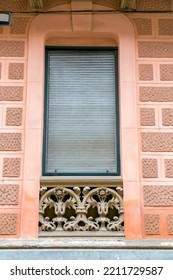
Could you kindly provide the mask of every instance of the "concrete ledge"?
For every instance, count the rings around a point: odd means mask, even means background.
[[[22,249],[18,250],[0,250],[0,260],[173,260],[173,250],[142,249],[103,249],[105,250],[97,249],[90,250],[72,249],[66,249],[62,250],[54,249],[41,249],[43,250],[37,249]]]
[[[173,239],[161,239],[155,240],[151,239],[139,240],[126,240],[125,238],[95,237],[66,237],[50,238],[42,238],[30,240],[14,239],[0,239],[0,249],[162,249],[173,250]]]

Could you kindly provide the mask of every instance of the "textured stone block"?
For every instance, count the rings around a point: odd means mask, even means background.
[[[161,64],[160,67],[160,77],[161,81],[173,81],[173,64]]]
[[[8,185],[2,184],[4,185],[0,185],[0,205],[18,205],[19,199],[19,185],[9,184]]]
[[[23,87],[19,86],[0,86],[0,101],[22,101],[23,99]]]
[[[27,5],[28,1],[26,0],[10,0],[6,1],[0,1],[0,10],[3,11],[13,11],[17,12],[22,11],[26,11],[27,9]]]
[[[13,19],[13,23],[10,28],[10,34],[25,34],[27,29],[28,23],[29,23],[31,18],[29,17],[14,17]]]
[[[140,101],[145,102],[173,102],[173,87],[140,87],[139,91],[140,93]]]
[[[3,235],[15,235],[17,232],[17,213],[0,213],[0,234]]]
[[[135,25],[137,30],[137,34],[140,35],[152,35],[152,23],[151,19],[147,18],[134,18],[132,19]]]
[[[171,1],[169,0],[141,0],[143,1],[139,0],[136,0],[136,3],[137,11],[170,11],[171,9]]]
[[[173,126],[173,109],[171,108],[165,108],[163,109],[162,110],[162,124],[165,126]]]
[[[6,126],[21,126],[22,124],[22,108],[7,108],[6,113]]]
[[[173,186],[168,186],[158,185],[152,186],[154,185],[143,186],[144,202],[144,206],[147,207],[168,207],[173,206]]]
[[[22,134],[20,133],[0,133],[0,151],[21,151],[21,144]]]
[[[157,160],[155,159],[142,159],[142,170],[143,178],[157,178],[158,176],[158,171]]]
[[[21,160],[20,158],[4,158],[3,163],[3,177],[18,177],[20,176]]]
[[[168,178],[173,178],[173,159],[165,159],[164,163],[165,161],[165,177]]]
[[[145,214],[144,217],[144,224],[145,234],[148,235],[159,235],[160,233],[160,215],[156,214]]]
[[[8,77],[9,79],[18,80],[24,79],[24,63],[10,63],[9,66],[9,72]]]
[[[169,36],[173,35],[173,19],[159,19],[158,21],[159,35],[165,35]]]
[[[4,32],[4,27],[0,26],[0,34],[3,34]]]
[[[168,234],[171,235],[173,234],[173,215],[171,214],[169,214],[167,218],[168,224]]]
[[[140,116],[141,126],[154,126],[155,124],[155,110],[152,108],[141,108],[140,111]]]
[[[160,42],[144,41],[142,41],[138,43],[138,49],[139,57],[144,58],[173,58],[173,42],[168,42],[166,41],[162,42],[158,41]]]
[[[151,64],[140,64],[139,67],[139,80],[144,81],[149,81],[153,80],[153,65]]]
[[[173,152],[173,133],[156,133],[152,132],[150,133],[142,133],[142,151],[145,152]]]
[[[8,41],[0,40],[0,57],[24,57],[25,51],[25,42],[23,41]]]

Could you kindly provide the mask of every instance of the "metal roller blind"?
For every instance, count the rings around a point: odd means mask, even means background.
[[[117,172],[117,151],[116,118],[116,96],[115,65],[116,67],[114,50],[99,50],[87,49],[78,50],[66,49],[64,50],[49,50],[47,53],[48,72],[47,73],[47,100],[46,104],[47,108],[46,123],[45,150],[45,172],[51,174],[111,174]]]

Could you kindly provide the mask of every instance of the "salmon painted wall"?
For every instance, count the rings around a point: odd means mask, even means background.
[[[155,238],[172,238],[173,234],[173,154],[173,134],[172,130],[173,119],[173,21],[170,14],[120,14],[108,15],[104,14],[88,15],[39,15],[35,17],[26,15],[15,16],[12,27],[0,27],[0,165],[0,238],[22,238],[32,239],[38,237],[38,202],[41,171],[42,137],[43,130],[44,74],[44,52],[45,44],[66,44],[103,45],[118,45],[119,51],[120,119],[122,176],[124,188],[125,216],[125,234],[128,239]],[[75,10],[79,7],[73,3],[71,8]],[[105,8],[89,3],[97,9]],[[70,8],[66,4],[63,8]]]

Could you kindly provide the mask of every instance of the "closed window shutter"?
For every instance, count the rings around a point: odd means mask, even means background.
[[[117,131],[116,127],[117,123],[116,116],[116,89],[117,87],[115,77],[116,67],[114,50],[105,50],[81,49],[79,50],[65,49],[63,50],[49,50],[47,59],[48,63],[47,84],[47,112],[46,119],[45,172],[51,174],[108,174],[117,173]]]

